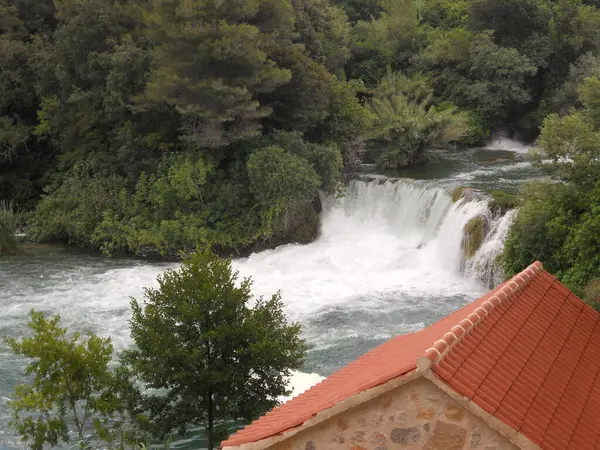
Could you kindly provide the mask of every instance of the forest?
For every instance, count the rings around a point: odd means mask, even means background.
[[[385,170],[428,163],[430,148],[452,146],[457,148],[478,145],[497,132],[541,145],[536,164],[545,170],[552,181],[528,185],[519,197],[520,211],[508,241],[504,259],[508,276],[538,259],[578,293],[599,291],[600,222],[597,218],[600,161],[600,4],[593,0],[4,0],[0,3],[0,230],[0,248],[10,248],[14,230],[26,224],[27,234],[37,241],[54,241],[114,254],[171,258],[183,251],[206,246],[221,254],[242,254],[291,242],[311,242],[319,232],[319,191],[335,195],[358,164],[372,161]]]

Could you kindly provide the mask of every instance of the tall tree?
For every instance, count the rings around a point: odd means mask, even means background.
[[[231,419],[251,419],[275,406],[279,397],[289,393],[286,383],[291,370],[300,368],[306,346],[300,338],[300,325],[288,323],[283,312],[279,293],[267,300],[252,298],[250,278],[238,283],[238,273],[233,271],[230,260],[223,260],[205,250],[188,257],[179,270],[170,270],[158,278],[158,289],[146,289],[144,305],[132,300],[133,315],[130,328],[137,348],[124,352],[123,359],[147,388],[165,390],[164,395],[149,394],[143,402],[144,409],[148,409],[156,433],[161,436],[173,430],[182,431],[193,425],[204,425],[207,431],[210,450],[225,436],[227,421]]]
[[[260,103],[258,95],[273,92],[276,88],[290,81],[292,73],[274,63],[273,53],[279,44],[277,40],[285,37],[293,23],[293,13],[289,1],[275,2],[268,0],[243,1],[239,0],[211,1],[155,0],[151,17],[157,32],[153,68],[145,95],[149,101],[165,103],[177,109],[183,119],[184,141],[192,148],[212,148],[226,146],[233,142],[255,136],[260,131],[260,120],[270,114],[271,110]]]

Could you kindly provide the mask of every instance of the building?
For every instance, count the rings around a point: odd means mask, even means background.
[[[421,331],[396,337],[351,363],[308,391],[266,414],[222,443],[223,449],[325,450],[458,449],[600,449],[600,316],[542,268],[541,263],[535,263],[523,272],[480,299]]]

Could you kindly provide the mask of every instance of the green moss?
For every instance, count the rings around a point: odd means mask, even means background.
[[[459,186],[454,189],[451,193],[451,198],[453,203],[457,203],[460,200],[465,197],[465,192],[467,188],[462,186]]]
[[[507,193],[503,191],[491,191],[490,195],[492,199],[490,206],[492,210],[496,210],[503,214],[512,209],[518,207],[517,196],[514,194]]]
[[[484,216],[478,216],[471,219],[465,226],[463,230],[463,235],[462,248],[465,259],[469,259],[473,257],[482,244],[485,236],[485,227],[486,225]]]

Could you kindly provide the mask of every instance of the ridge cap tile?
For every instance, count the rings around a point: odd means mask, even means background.
[[[305,423],[310,418],[359,393],[421,368],[421,358],[427,362],[423,370],[436,372],[440,380],[531,440],[545,450],[553,448],[594,448],[589,443],[599,444],[600,430],[587,429],[600,415],[600,314],[586,305],[552,275],[545,271],[540,263],[536,262],[514,277],[456,312],[417,332],[396,336],[347,365],[299,396],[276,408],[240,430],[221,444],[228,447],[259,441],[272,436],[281,436]],[[585,447],[576,443],[588,441]]]

